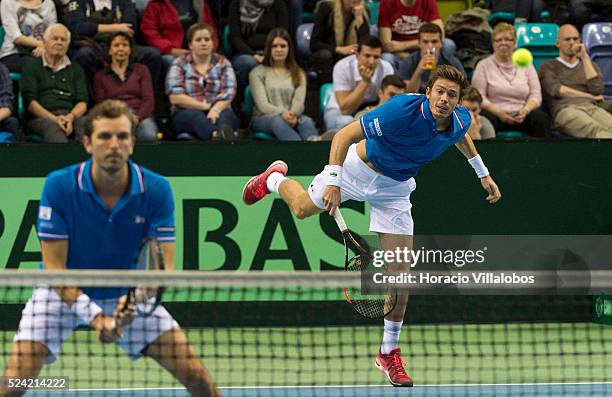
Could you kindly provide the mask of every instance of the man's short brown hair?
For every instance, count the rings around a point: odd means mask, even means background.
[[[463,93],[462,100],[464,100],[472,102],[477,102],[478,104],[482,104],[483,99],[481,94],[480,93],[475,87],[471,86],[469,86],[469,87],[465,89]]]
[[[422,24],[418,31],[419,36],[423,33],[429,33],[436,34],[436,33],[440,35],[441,39],[443,34],[439,25],[432,23],[425,23],[423,24]]]
[[[383,79],[381,83],[381,91],[383,91],[389,86],[393,86],[399,89],[406,90],[406,85],[403,79],[396,75],[388,75],[383,78]]]
[[[459,99],[462,99],[462,95],[469,85],[468,81],[465,75],[453,66],[449,65],[439,65],[431,74],[427,84],[427,88],[431,89],[437,80],[442,79],[454,82],[460,86],[460,90]]]
[[[85,133],[86,136],[90,138],[93,132],[93,122],[102,118],[115,119],[125,115],[131,123],[131,132],[134,137],[135,135],[136,120],[131,110],[125,102],[118,100],[109,99],[97,104],[89,113],[87,121],[87,127]]]

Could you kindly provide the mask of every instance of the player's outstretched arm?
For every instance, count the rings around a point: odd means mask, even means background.
[[[499,188],[490,175],[488,170],[477,151],[471,138],[468,131],[464,138],[456,144],[456,146],[466,158],[480,179],[482,187],[489,193],[486,199],[490,203],[496,203],[501,197],[501,193]],[[475,128],[475,124],[471,124],[470,129]]]
[[[359,121],[354,121],[340,130],[334,137],[332,141],[329,158],[329,164],[326,168],[328,174],[328,185],[325,190],[322,200],[325,205],[328,212],[332,215],[340,204],[340,183],[342,179],[342,164],[343,164],[351,144],[356,143],[364,139],[364,136]]]

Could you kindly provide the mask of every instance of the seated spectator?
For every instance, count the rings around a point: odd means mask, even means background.
[[[56,8],[53,0],[18,1],[20,0],[3,0],[0,4],[0,14],[2,18],[2,25],[5,31],[5,36],[0,48],[0,61],[6,65],[11,72],[21,73],[25,59],[33,57],[40,58],[43,52],[43,33],[48,26],[57,22]]]
[[[521,131],[529,135],[539,137],[550,137],[550,118],[540,107],[542,101],[541,88],[537,74],[533,65],[523,68],[518,68],[511,60],[516,41],[516,35],[514,27],[503,21],[496,26],[492,33],[493,54],[479,62],[472,78],[472,85],[478,89],[483,98],[483,113],[492,123],[496,131]]]
[[[394,74],[393,68],[390,63],[381,59],[382,45],[379,39],[368,35],[358,46],[357,54],[343,58],[334,66],[333,75],[334,95],[332,95],[324,111],[324,120],[327,130],[338,130],[353,121],[354,115],[357,111],[376,102],[378,98],[378,94],[382,81],[385,76]]]
[[[126,102],[131,109],[138,123],[136,129],[136,139],[141,140],[156,140],[158,129],[153,117],[154,101],[153,87],[150,74],[146,66],[133,62],[133,43],[131,37],[125,32],[116,32],[109,38],[108,49],[107,67],[97,72],[94,79],[93,90],[95,102],[100,103],[107,99],[118,99]]]
[[[570,136],[584,138],[612,138],[612,115],[607,111],[596,105],[604,99],[602,95],[604,88],[602,74],[597,65],[591,62],[589,56],[580,40],[579,31],[572,25],[562,25],[559,30],[556,45],[560,50],[560,55],[557,59],[545,61],[540,68],[540,74],[545,100],[552,114],[555,128]]]
[[[379,14],[378,18],[379,36],[383,45],[384,53],[383,58],[392,64],[395,70],[399,70],[399,61],[407,57],[413,51],[418,50],[418,31],[422,24],[427,22],[436,24],[441,28],[444,41],[445,52],[451,55],[455,52],[454,43],[450,40],[444,38],[444,25],[440,17],[436,0],[381,0],[379,6]]]
[[[194,23],[206,23],[212,27],[213,18],[208,3],[195,0],[150,0],[144,9],[140,23],[140,27],[145,44],[156,48],[161,52],[165,71],[169,68],[176,57],[188,52],[184,34]],[[217,43],[217,33],[214,37]]]
[[[241,92],[249,83],[249,74],[252,69],[263,61],[263,54],[268,33],[273,29],[277,27],[288,29],[288,14],[285,0],[231,0],[229,7],[228,21],[230,32],[230,40],[233,52],[232,64],[237,76],[239,92]]]
[[[236,94],[236,80],[234,72],[229,61],[221,55],[214,52],[213,28],[208,25],[198,23],[189,28],[187,35],[190,52],[180,56],[173,62],[166,79],[166,91],[172,105],[173,118],[173,126],[176,133],[187,133],[202,140],[209,140],[215,135],[220,136],[227,140],[232,139],[238,127],[238,120],[231,108],[231,103]]]
[[[12,133],[15,139],[19,134],[19,122],[17,118],[12,116],[14,104],[13,84],[7,67],[0,63],[0,131]]]
[[[312,54],[310,58],[311,70],[316,71],[319,84],[327,83],[332,81],[332,72],[334,64],[343,57],[355,54],[359,42],[369,35],[370,19],[362,0],[327,0],[319,3],[315,13],[315,21],[310,43]]]
[[[71,39],[69,30],[63,25],[59,24],[52,24],[45,30],[43,38],[44,52],[40,58],[28,62],[24,65],[21,83],[21,87],[24,105],[32,117],[28,123],[28,132],[43,136],[45,142],[66,142],[70,139],[80,140],[84,134],[86,126],[86,120],[84,116],[87,110],[88,94],[85,74],[79,65],[71,63],[67,55],[68,47]]]
[[[117,32],[123,32],[132,37],[138,29],[137,23],[138,19],[134,2],[130,0],[71,0],[67,7],[66,22],[74,38],[74,50],[71,56],[73,61],[81,65],[88,76],[94,76],[97,71],[103,67],[104,58],[107,51],[106,45],[111,34]],[[138,45],[134,47],[134,61],[143,64],[149,68],[154,84],[161,81],[161,55],[156,48]]]
[[[443,46],[442,41],[442,31],[438,25],[431,23],[424,23],[419,29],[419,51],[415,51],[402,61],[401,60],[398,74],[402,79],[406,80],[407,91],[414,93],[425,93],[425,89],[431,72],[437,65],[450,65],[454,67],[464,74],[466,73],[460,61],[453,55],[444,54],[442,50]]]
[[[294,57],[294,49],[288,32],[282,28],[276,28],[269,32],[262,64],[254,68],[250,74],[250,84],[255,105],[255,109],[252,128],[257,131],[261,131],[273,134],[279,141],[295,141],[312,139],[319,135],[313,120],[304,114],[306,91],[306,77],[304,72],[297,64]]]
[[[367,113],[376,108],[382,105],[387,101],[397,95],[401,94],[406,93],[406,84],[399,76],[395,75],[388,75],[383,78],[381,85],[378,95],[379,100],[376,105],[369,106],[360,111],[355,115],[354,119],[357,120]]]
[[[472,86],[469,86],[464,92],[461,100],[460,105],[466,107],[470,113],[472,119],[472,123],[476,125],[478,128],[469,130],[470,136],[473,140],[481,140],[492,139],[496,136],[494,127],[486,117],[481,115],[481,107],[483,99],[478,90]]]

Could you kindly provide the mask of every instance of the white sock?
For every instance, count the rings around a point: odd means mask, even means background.
[[[403,322],[403,321],[396,322],[384,319],[384,331],[382,343],[380,348],[382,354],[388,354],[397,347]]]
[[[269,192],[278,193],[278,188],[281,182],[288,178],[286,178],[286,177],[279,172],[273,172],[273,173],[269,175],[266,181],[267,188]]]

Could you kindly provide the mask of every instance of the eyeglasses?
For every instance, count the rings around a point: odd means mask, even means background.
[[[516,40],[513,38],[499,38],[492,40],[496,43],[507,42],[513,42]]]

